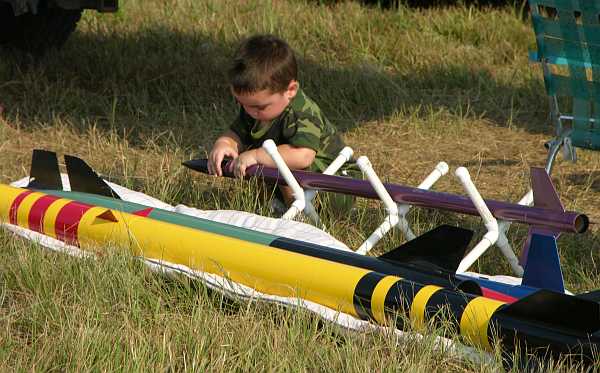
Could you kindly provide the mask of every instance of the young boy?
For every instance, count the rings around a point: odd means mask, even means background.
[[[312,171],[321,172],[331,163],[345,145],[334,127],[323,115],[319,107],[301,90],[297,77],[297,66],[294,53],[286,42],[272,35],[255,35],[243,41],[236,52],[229,73],[232,94],[240,105],[239,115],[227,131],[216,140],[209,155],[209,172],[222,177],[221,162],[225,157],[232,157],[231,170],[237,177],[243,177],[248,167],[257,164],[274,167],[274,163],[268,154],[261,147],[264,140],[271,139],[278,145],[278,151],[290,169],[307,169]],[[281,191],[286,204],[293,202],[291,188],[280,186]]]

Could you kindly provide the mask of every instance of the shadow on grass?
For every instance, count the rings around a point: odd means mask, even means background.
[[[463,162],[463,167],[480,166],[513,166],[519,164],[520,162],[516,160],[512,159],[484,159],[480,161],[478,160],[474,160]]]
[[[196,279],[192,279],[183,275],[166,275],[155,278],[159,287],[161,292],[170,295],[166,306],[182,310],[182,305],[189,307],[185,312],[192,313],[194,310],[195,303],[189,301],[192,299],[200,299],[206,302],[212,307],[227,315],[232,316],[244,311],[244,305],[242,301],[226,296],[222,293],[209,287],[200,280]]]
[[[579,186],[583,186],[592,191],[596,192],[600,192],[600,171],[594,171],[586,173],[574,173],[567,176],[570,184]]]
[[[179,146],[208,148],[236,115],[236,104],[229,93],[225,72],[229,57],[236,46],[198,34],[176,33],[171,30],[157,28],[127,35],[102,35],[74,34],[63,50],[50,52],[42,61],[33,62],[26,56],[17,56],[13,53],[1,52],[0,77],[1,100],[8,120],[18,117],[25,123],[50,123],[58,117],[77,127],[85,128],[93,125],[101,129],[114,129],[134,145],[144,137],[155,136],[161,141],[160,131],[172,131],[173,135],[167,140]],[[333,70],[311,60],[300,60],[301,72],[300,81],[309,95],[321,106],[327,116],[343,131],[348,131],[364,122],[382,120],[398,114],[427,117],[432,112],[444,111],[454,116],[484,118],[499,126],[513,125],[534,132],[547,131],[544,121],[546,102],[541,81],[531,80],[520,86],[501,84],[485,69],[450,64],[429,69],[417,68],[407,74],[394,74],[368,64]]]

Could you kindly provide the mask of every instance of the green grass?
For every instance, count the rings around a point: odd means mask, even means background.
[[[460,367],[459,362],[447,354],[433,353],[432,340],[426,339],[421,343],[408,343],[398,348],[393,337],[384,333],[352,333],[338,329],[305,311],[253,302],[241,303],[224,299],[219,294],[181,278],[170,279],[159,276],[131,258],[115,254],[96,260],[76,260],[67,256],[53,253],[2,234],[3,256],[12,257],[11,265],[4,261],[1,265],[3,282],[2,288],[0,370],[125,370],[176,370],[187,369],[203,371],[242,370],[317,370],[412,369],[435,369],[436,365]]]
[[[288,40],[299,55],[302,87],[322,108],[358,155],[367,155],[385,180],[416,186],[440,160],[468,168],[485,198],[517,201],[528,188],[528,167],[543,165],[546,154],[541,144],[553,134],[547,122],[547,105],[540,68],[527,62],[527,49],[535,44],[531,27],[512,7],[498,9],[455,7],[420,10],[402,7],[390,10],[365,7],[352,1],[333,4],[310,1],[150,1],[128,0],[115,15],[87,12],[65,47],[36,62],[17,54],[0,52],[0,105],[5,109],[0,120],[0,181],[7,182],[27,174],[33,147],[78,155],[111,180],[171,203],[183,203],[203,209],[228,208],[268,214],[268,208],[255,198],[254,185],[189,173],[179,165],[182,160],[205,154],[236,114],[236,105],[228,90],[224,68],[240,37],[257,32],[273,32]],[[383,333],[353,333],[342,331],[306,312],[272,305],[233,302],[186,280],[158,277],[133,259],[114,254],[97,260],[81,260],[49,252],[2,232],[0,255],[0,370],[242,370],[459,371],[500,370],[499,359],[492,366],[482,367],[435,352],[430,341],[397,345],[393,338]],[[588,213],[594,223],[600,216],[600,156],[583,151],[577,164],[559,162],[552,176],[566,208]],[[567,286],[575,292],[597,289],[600,279],[599,230],[595,225],[584,235],[564,234],[559,241]],[[384,216],[378,203],[359,199],[356,215],[325,219],[333,236],[356,248]],[[479,219],[426,210],[414,210],[409,217],[416,233],[422,233],[443,222],[475,229],[479,238],[484,232]],[[484,256],[474,269],[490,273],[510,273],[506,263],[495,249]],[[453,175],[442,178],[434,189],[463,193]],[[397,231],[373,250],[379,254],[404,242]],[[509,238],[516,248],[523,244],[527,227],[512,226]],[[576,366],[550,362],[547,370],[578,370]]]

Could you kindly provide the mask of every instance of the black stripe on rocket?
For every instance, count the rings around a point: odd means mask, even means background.
[[[410,309],[416,294],[425,286],[421,284],[407,281],[401,279],[392,285],[385,296],[384,309],[387,317],[395,317],[396,327],[404,330],[405,324],[410,325]]]
[[[376,272],[369,272],[358,281],[354,291],[353,302],[357,315],[364,320],[375,320],[372,311],[371,299],[376,286],[385,276]]]
[[[390,286],[386,293],[383,306],[386,316],[395,320],[395,324],[397,328],[403,328],[405,324],[409,324],[410,309],[416,295],[424,286],[424,285],[403,279],[399,279]],[[361,319],[368,320],[375,320],[372,310],[374,290],[380,282],[386,276],[376,272],[370,272],[359,280],[355,288],[353,299],[354,306],[357,314]]]
[[[449,291],[446,289],[440,289],[432,294],[426,303],[425,310],[425,320],[429,320],[436,319],[436,325],[442,325],[448,328],[448,332],[460,334],[460,324],[463,313],[467,305],[473,298],[469,299],[464,293],[453,291]]]

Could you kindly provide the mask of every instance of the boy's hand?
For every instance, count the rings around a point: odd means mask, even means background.
[[[257,156],[257,151],[254,149],[242,153],[234,160],[233,169],[235,176],[240,178],[245,176],[245,172],[247,168],[258,163]]]
[[[217,141],[213,147],[209,155],[208,169],[209,173],[213,175],[222,176],[221,164],[224,158],[225,157],[238,158],[238,151],[226,141]]]

